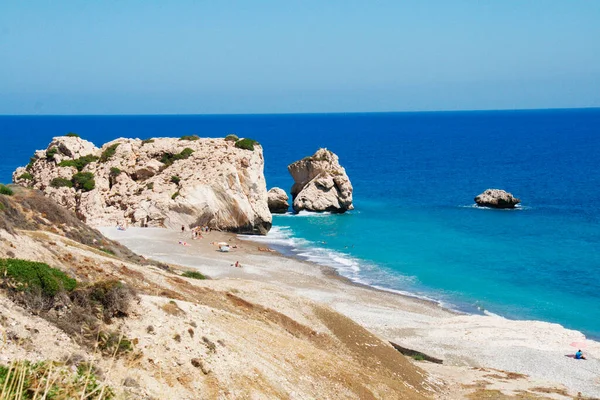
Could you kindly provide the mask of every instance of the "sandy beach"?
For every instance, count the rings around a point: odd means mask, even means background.
[[[130,228],[122,232],[112,226],[99,229],[106,236],[121,243],[142,256],[164,262],[196,269],[216,280],[235,283],[239,288],[246,282],[249,288],[261,288],[253,300],[272,308],[277,308],[277,296],[300,296],[328,306],[349,317],[383,339],[443,360],[443,365],[421,362],[419,366],[429,372],[433,379],[441,379],[445,385],[462,385],[483,384],[492,390],[499,381],[504,388],[514,386],[515,394],[525,386],[530,388],[535,386],[556,387],[556,392],[543,394],[552,398],[564,398],[564,388],[572,395],[600,397],[600,343],[586,339],[582,333],[566,329],[559,325],[540,321],[515,321],[496,316],[464,315],[447,310],[432,302],[352,284],[323,267],[266,251],[263,244],[241,239],[234,234],[218,232],[205,233],[202,239],[192,240],[191,234],[156,228]],[[577,349],[569,345],[573,342],[585,342],[588,361],[576,360],[570,357]],[[226,241],[233,247],[229,253],[220,253],[215,243]],[[241,268],[234,267],[236,262],[241,263]],[[525,374],[527,378],[521,378],[516,374]]]

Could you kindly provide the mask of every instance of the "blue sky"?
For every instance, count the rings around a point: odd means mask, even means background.
[[[600,107],[600,0],[399,1],[308,0],[300,1],[186,1],[83,1],[1,0],[0,5],[0,114],[140,114],[345,112],[578,107]]]

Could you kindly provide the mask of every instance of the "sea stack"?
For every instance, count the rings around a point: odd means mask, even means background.
[[[289,197],[283,189],[275,187],[268,191],[268,205],[269,209],[272,214],[283,214],[287,212],[289,208],[289,202],[288,204]]]
[[[321,148],[313,155],[288,165],[288,169],[295,182],[291,190],[294,211],[298,212],[303,210],[321,212],[327,211],[337,213],[343,213],[354,208],[352,204],[352,196],[353,188],[344,168],[340,165],[338,156],[329,150]]]
[[[178,228],[182,226],[209,226],[213,229],[252,234],[265,234],[270,230],[272,218],[268,208],[262,147],[251,139],[229,140],[185,136],[181,138],[131,139],[117,139],[98,148],[91,143],[76,136],[55,137],[46,150],[37,151],[28,166],[18,168],[13,175],[13,181],[18,184],[38,189],[61,205],[76,212],[79,218],[92,226],[112,226],[122,223],[138,226]]]
[[[477,205],[482,207],[486,207],[504,209],[515,208],[516,205],[520,203],[520,199],[516,198],[512,194],[500,189],[488,189],[479,195],[474,199]]]

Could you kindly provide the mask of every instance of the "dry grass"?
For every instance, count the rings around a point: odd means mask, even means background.
[[[6,367],[0,366],[0,400],[15,400],[30,399],[34,400],[51,399],[59,400],[74,399],[88,399],[101,400],[114,398],[114,392],[108,385],[100,381],[94,371],[93,364],[81,364],[74,373],[67,365],[51,362],[31,363],[27,361],[16,360],[12,362]]]
[[[181,316],[185,315],[185,311],[180,308],[175,301],[171,301],[161,306],[161,309],[165,312],[170,315],[177,316]]]

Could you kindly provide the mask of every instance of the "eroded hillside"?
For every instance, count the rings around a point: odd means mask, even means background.
[[[294,398],[303,399],[415,399],[431,397],[434,393],[424,373],[388,344],[344,316],[310,301],[284,293],[271,285],[239,280],[188,279],[181,268],[149,262],[105,238],[98,232],[81,223],[73,214],[60,208],[36,191],[18,188],[13,196],[0,196],[0,258],[38,261],[58,269],[77,281],[75,292],[93,293],[90,288],[107,287],[106,282],[117,282],[128,291],[125,310],[113,309],[101,302],[95,304],[97,314],[89,317],[98,324],[95,338],[86,333],[86,326],[65,328],[62,319],[71,314],[71,308],[82,306],[74,292],[62,294],[67,297],[48,310],[41,306],[37,309],[15,297],[15,289],[7,286],[6,276],[0,293],[1,327],[6,334],[0,364],[7,365],[16,360],[55,362],[68,370],[92,364],[98,381],[108,388],[103,394],[114,393],[117,398],[194,399]],[[114,335],[118,344],[106,345],[106,331]],[[266,306],[267,300],[278,305],[276,310]]]

